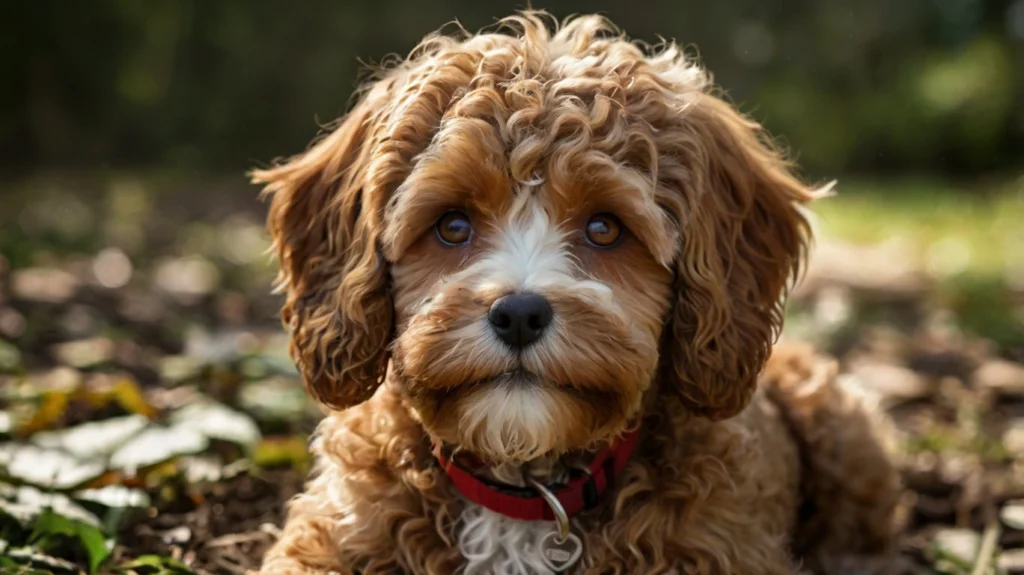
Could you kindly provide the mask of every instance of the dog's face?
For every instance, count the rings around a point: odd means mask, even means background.
[[[282,316],[293,332],[292,352],[309,390],[325,404],[342,409],[370,397],[388,369],[410,406],[432,437],[500,463],[591,447],[622,432],[638,418],[648,393],[674,393],[688,409],[716,419],[733,415],[746,405],[781,322],[784,293],[803,256],[807,227],[796,206],[814,196],[787,172],[784,162],[758,137],[757,126],[708,93],[706,76],[671,47],[653,57],[608,32],[607,24],[596,18],[579,18],[551,36],[537,16],[513,19],[516,35],[483,34],[463,40],[431,37],[408,60],[376,82],[339,126],[308,152],[254,176],[273,194],[269,225],[282,266],[282,284],[288,297]]]
[[[444,123],[440,132],[396,195],[384,234],[393,251],[392,284],[397,329],[392,360],[398,379],[425,426],[440,439],[491,459],[529,459],[540,454],[580,447],[619,431],[638,412],[643,392],[651,385],[657,366],[659,336],[670,304],[673,254],[677,234],[665,212],[658,207],[650,183],[587,146],[570,145],[555,151],[538,166],[534,180],[514,180],[499,130],[474,118],[454,117]]]

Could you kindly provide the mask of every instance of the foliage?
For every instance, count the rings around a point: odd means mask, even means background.
[[[120,166],[240,170],[304,148],[318,127],[342,113],[360,74],[359,61],[381,62],[389,54],[406,54],[423,35],[457,18],[468,30],[477,30],[525,5],[521,2],[500,2],[383,0],[372,5],[319,0],[294,10],[271,0],[154,0],[147,2],[42,0],[15,4],[0,21],[0,46],[9,89],[0,93],[0,164],[11,170],[27,167]],[[597,11],[608,15],[634,37],[649,42],[671,37],[686,45],[709,66],[733,98],[785,139],[811,173],[927,170],[963,174],[1016,169],[1024,155],[1024,3],[1020,0],[865,0],[853,2],[742,1],[703,3],[556,0],[532,3],[559,16]]]

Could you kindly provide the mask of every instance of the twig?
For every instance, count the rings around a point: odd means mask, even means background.
[[[234,546],[240,543],[245,543],[269,538],[271,534],[261,531],[252,531],[250,532],[225,535],[214,539],[206,543],[204,547],[211,548],[230,546]]]
[[[990,486],[988,481],[983,479],[980,485],[982,502],[982,512],[986,526],[982,538],[971,575],[986,575],[994,554],[1001,530],[1000,523],[992,495]]]
[[[985,575],[988,571],[989,567],[1001,529],[998,521],[990,521],[986,526],[971,575]]]
[[[222,556],[215,559],[215,564],[224,572],[228,572],[237,575],[244,575],[248,570],[239,562],[230,560],[230,558],[226,556]]]

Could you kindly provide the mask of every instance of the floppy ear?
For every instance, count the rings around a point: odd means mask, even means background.
[[[287,297],[280,316],[291,333],[291,354],[312,397],[331,408],[342,409],[368,399],[383,379],[388,361],[387,351],[393,323],[393,307],[388,287],[388,266],[377,245],[382,226],[383,191],[372,188],[368,174],[374,146],[378,143],[386,86],[378,85],[334,130],[307,151],[271,168],[252,171],[252,182],[265,185],[264,194],[271,198],[267,225],[280,266],[278,282]]]
[[[808,224],[797,207],[818,195],[791,175],[787,164],[762,133],[761,127],[712,95],[704,94],[685,111],[676,153],[679,163],[670,186],[683,192],[671,208],[680,223],[682,243],[677,262],[674,309],[666,327],[662,351],[664,380],[693,411],[714,419],[730,417],[745,408],[782,325],[785,299],[792,279],[800,272],[809,238]]]

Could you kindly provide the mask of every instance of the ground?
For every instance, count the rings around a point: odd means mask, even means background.
[[[6,186],[0,206],[0,572],[239,573],[254,566],[280,526],[283,502],[299,490],[308,465],[304,441],[321,414],[298,385],[277,318],[278,298],[269,291],[274,270],[262,229],[263,206],[237,176],[216,180],[110,174],[37,177]],[[912,571],[969,574],[1024,572],[1024,231],[1024,180],[967,187],[921,181],[841,184],[839,196],[817,205],[818,241],[808,273],[794,292],[784,337],[810,341],[839,359],[844,374],[881,393],[901,432],[899,464],[905,481],[906,536],[901,549]]]

